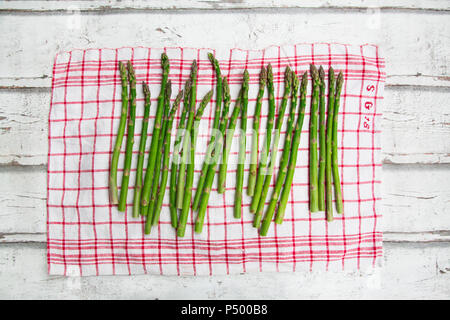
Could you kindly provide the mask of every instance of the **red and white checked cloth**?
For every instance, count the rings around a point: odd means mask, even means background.
[[[270,47],[263,50],[221,50],[185,48],[133,48],[76,50],[57,54],[53,71],[52,94],[49,122],[48,187],[48,270],[50,274],[76,275],[151,274],[205,275],[262,271],[341,270],[365,269],[379,264],[382,253],[382,237],[379,211],[381,174],[380,141],[380,106],[385,81],[384,59],[379,56],[377,45],[357,46],[320,43]],[[123,214],[110,204],[108,196],[108,177],[111,154],[120,117],[121,93],[118,61],[132,60],[138,81],[136,138],[138,143],[143,114],[142,80],[149,83],[152,94],[151,115],[154,115],[161,77],[160,56],[164,50],[170,58],[170,76],[173,86],[173,99],[188,77],[192,60],[198,60],[198,102],[208,90],[215,89],[215,74],[206,54],[213,51],[220,62],[222,74],[228,78],[235,99],[246,67],[250,74],[248,142],[247,147],[247,164],[250,158],[251,127],[261,67],[271,63],[273,67],[276,98],[279,105],[283,89],[284,68],[288,65],[300,76],[312,63],[344,72],[345,80],[342,93],[338,133],[340,172],[343,189],[344,215],[336,215],[333,223],[327,223],[323,213],[310,214],[308,210],[308,136],[310,83],[308,87],[308,101],[295,177],[283,225],[272,224],[267,237],[260,237],[252,225],[253,215],[248,212],[250,197],[243,196],[243,219],[233,219],[234,186],[236,165],[229,164],[226,193],[219,195],[215,188],[211,194],[202,235],[195,234],[192,228],[196,214],[190,215],[185,238],[178,238],[170,223],[167,191],[159,224],[148,237],[143,234],[144,219],[131,219],[132,200],[135,170],[131,176],[127,211]],[[205,110],[197,146],[195,187],[204,156],[209,133],[213,121],[215,100]],[[264,134],[268,109],[267,92],[262,110],[260,136]],[[229,163],[237,163],[237,143],[235,138]],[[133,169],[136,165],[139,144],[135,142]],[[152,121],[148,129],[151,136],[153,126]],[[125,138],[120,163],[124,154]]]

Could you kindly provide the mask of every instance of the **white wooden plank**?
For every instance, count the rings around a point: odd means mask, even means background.
[[[396,234],[384,239],[388,241],[450,241],[450,217],[448,210],[450,199],[450,172],[447,165],[432,166],[410,165],[384,165],[383,175],[381,211],[383,218],[383,231]],[[5,182],[0,185],[0,200],[2,207],[0,214],[0,232],[4,237],[4,242],[11,242],[36,241],[35,235],[16,235],[20,233],[46,233],[46,172],[44,167],[18,168],[0,170],[0,181]],[[406,233],[403,239],[401,233]]]
[[[46,232],[46,200],[47,196],[46,191],[46,172],[45,168],[25,168],[17,167],[12,170],[0,169],[0,177],[4,183],[0,184],[0,202],[2,205],[0,212],[0,233],[23,233]]]
[[[7,244],[16,243],[14,244],[23,243],[46,243],[47,239],[46,233],[0,233],[0,244]]]
[[[448,299],[450,283],[450,244],[428,244],[424,245],[384,244],[384,267],[358,272],[327,272],[267,273],[244,274],[232,276],[194,277],[146,276],[125,276],[75,277],[47,276],[46,249],[44,244],[0,245],[0,298],[7,299],[225,299],[327,299]]]
[[[428,88],[391,87],[385,90],[385,99],[381,104],[383,113],[382,122],[382,138],[383,162],[388,163],[450,163],[450,114],[447,109],[450,93],[448,89]],[[0,164],[39,165],[45,165],[47,161],[47,126],[50,97],[49,89],[29,90],[0,90]]]
[[[432,85],[449,86],[450,80],[448,73],[450,50],[449,41],[450,27],[447,14],[432,12],[417,14],[401,11],[397,12],[333,11],[289,11],[269,12],[265,10],[255,11],[237,10],[232,13],[213,11],[206,14],[199,12],[135,12],[103,14],[41,14],[37,15],[19,14],[2,15],[0,27],[3,31],[0,41],[0,76],[7,84],[15,81],[12,79],[38,79],[50,77],[53,60],[56,53],[74,48],[88,48],[134,46],[151,46],[155,47],[174,46],[207,47],[220,49],[233,47],[250,48],[264,48],[271,45],[304,42],[336,42],[354,44],[365,42],[379,44],[387,63],[387,75],[396,83],[403,78],[409,84],[414,83]]]
[[[48,129],[48,118],[50,98],[49,90],[41,91],[43,90],[34,91],[28,90],[8,91],[0,90],[0,164],[7,164],[32,165],[39,164],[43,164],[47,162],[46,158],[48,147],[47,143]]]
[[[405,87],[401,88],[394,88],[386,90],[382,110],[383,114],[382,121],[382,147],[384,163],[450,163],[450,110],[449,106],[450,91],[446,89],[421,89]]]
[[[436,231],[435,239],[449,235],[444,233],[440,234],[440,231],[446,230],[450,230],[450,215],[448,214],[450,199],[450,171],[448,165],[430,166],[412,165],[414,166],[396,165],[391,166],[387,165],[383,166],[382,202],[383,226],[385,231],[390,232],[409,232]]]
[[[83,11],[99,11],[127,9],[144,10],[169,10],[192,9],[208,10],[233,9],[277,8],[332,8],[347,9],[351,8],[356,9],[374,8],[391,9],[414,9],[437,10],[450,10],[449,2],[444,0],[432,1],[402,0],[395,1],[381,0],[375,2],[345,0],[330,1],[322,0],[304,0],[300,2],[285,0],[243,0],[239,1],[215,0],[155,0],[151,1],[137,0],[110,0],[108,1],[4,1],[0,3],[0,10],[36,12],[55,11],[59,11],[66,10],[71,7],[75,7]]]
[[[450,242],[450,231],[435,231],[431,232],[387,232],[383,233],[383,243],[411,243],[409,242],[418,243],[429,243]],[[27,237],[23,237],[24,239]]]

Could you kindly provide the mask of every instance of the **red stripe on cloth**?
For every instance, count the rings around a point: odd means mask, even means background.
[[[113,103],[112,101],[111,120],[111,124],[110,122],[111,130],[109,136],[110,150],[109,157],[111,160],[111,156],[113,148],[113,118],[115,110],[116,103],[115,99],[116,91],[116,86],[114,86],[112,95]],[[112,209],[113,205],[109,205],[109,211],[108,209],[109,217],[109,231],[111,239],[113,239],[113,237],[114,239],[112,225],[113,227]],[[115,269],[114,251],[114,247],[111,242],[111,251],[112,261],[111,265],[112,269],[112,274],[114,275],[116,274]],[[119,61],[118,58],[118,51],[116,48],[115,53],[115,65],[116,67],[114,71],[114,78],[118,77],[117,76],[118,66]],[[109,173],[109,168],[108,171]]]
[[[49,221],[50,213],[48,205],[50,190],[49,188],[50,184],[50,174],[51,170],[50,163],[51,145],[51,141],[52,140],[48,139],[48,159],[47,163],[48,163],[47,169],[48,167],[47,174],[47,202],[46,200],[47,208],[47,217],[46,224],[47,236],[49,233]],[[54,104],[54,90],[53,92],[55,77],[56,65],[58,57],[57,53],[54,60],[54,64],[52,72],[52,89],[50,107],[48,119],[48,127],[49,125],[48,132],[49,136],[51,136],[50,114],[52,113],[52,108]],[[49,242],[47,242],[47,262],[48,266],[47,271],[49,275],[51,273],[50,254],[49,246]]]
[[[78,237],[81,238],[81,219],[79,207],[79,202],[81,190],[81,175],[78,175],[77,197],[76,204],[77,217],[79,226],[78,227]],[[84,86],[81,86],[81,115],[78,124],[78,131],[81,133],[81,125],[83,117],[84,111],[84,102],[83,104],[84,96]],[[80,133],[79,142],[79,157],[78,170],[81,171],[81,167],[82,159],[83,152],[81,135]],[[83,52],[83,57],[81,71],[82,85],[84,81],[84,72],[85,52]],[[83,265],[79,264],[80,274],[82,277],[83,273],[82,266]],[[81,262],[81,257],[82,251],[79,246],[78,251],[80,260]]]

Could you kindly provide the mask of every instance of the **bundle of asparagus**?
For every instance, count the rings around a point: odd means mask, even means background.
[[[184,101],[176,136],[170,173],[170,210],[171,222],[179,237],[184,236],[192,198],[195,148],[199,124],[205,109],[212,97],[213,90],[205,95],[196,112],[197,62],[193,61],[189,80],[185,83],[185,89],[179,92],[170,108],[171,82],[168,78],[170,65],[168,57],[164,52],[161,57],[162,78],[149,154],[147,169],[143,183],[143,167],[150,108],[150,91],[147,84],[143,82],[144,102],[144,113],[138,157],[132,215],[135,219],[141,214],[146,216],[145,233],[150,233],[152,226],[158,224],[169,174],[171,136],[174,118],[183,97]],[[272,65],[268,64],[267,69],[263,67],[260,73],[259,86],[253,121],[253,130],[247,195],[252,196],[250,211],[255,213],[253,226],[265,237],[276,210],[275,223],[282,224],[294,176],[306,104],[308,73],[304,73],[300,83],[296,74],[287,65],[284,77],[284,91],[278,113],[274,133],[275,103]],[[309,135],[309,203],[311,212],[326,210],[327,221],[333,221],[332,190],[334,184],[336,211],[342,213],[343,207],[338,164],[337,139],[338,115],[343,76],[340,71],[336,82],[333,68],[329,67],[328,84],[328,106],[326,112],[326,86],[324,69],[311,65],[312,90]],[[221,160],[218,176],[218,193],[225,193],[228,159],[238,118],[241,113],[239,150],[234,209],[234,218],[241,219],[244,174],[245,170],[247,117],[249,78],[248,70],[244,70],[242,86],[231,115],[228,115],[231,99],[227,78],[222,78],[219,62],[211,53],[207,55],[216,74],[216,99],[215,114],[211,135],[192,206],[193,211],[198,210],[195,227],[197,234],[202,231],[205,214],[219,160]],[[136,77],[132,64],[119,62],[122,90],[122,105],[120,121],[111,160],[109,183],[110,202],[118,205],[119,211],[125,211],[131,167],[136,113]],[[283,151],[275,185],[264,219],[261,223],[267,195],[275,166],[282,124],[289,96],[291,100]],[[259,124],[263,98],[266,84],[268,89],[269,110],[264,144],[258,166],[259,142]],[[120,152],[128,119],[128,125],[123,174],[119,198],[117,186],[117,171]],[[298,116],[294,126],[295,113],[298,101]],[[178,208],[181,212],[178,218]]]

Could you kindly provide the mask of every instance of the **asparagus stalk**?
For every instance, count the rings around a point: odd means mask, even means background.
[[[275,133],[274,142],[271,154],[269,169],[266,175],[255,215],[253,227],[259,228],[262,216],[264,210],[265,202],[269,187],[271,182],[272,176],[276,161],[277,157],[278,147],[280,134],[288,99],[291,91],[292,80],[292,76],[291,69],[287,65],[285,72],[285,85],[284,92],[277,119],[275,126]]]
[[[336,88],[336,92],[334,106],[333,122],[332,143],[332,164],[333,178],[335,191],[336,209],[340,215],[343,211],[343,204],[342,197],[340,180],[338,166],[338,160],[337,143],[338,141],[337,136],[338,118],[338,114],[340,102],[340,97],[343,81],[344,81],[342,72],[340,72],[337,79]]]
[[[142,187],[143,166],[144,164],[145,148],[147,137],[148,125],[150,108],[151,104],[151,97],[149,88],[147,84],[143,81],[143,88],[145,99],[145,103],[144,116],[142,126],[137,166],[135,187],[134,198],[133,213],[133,217],[135,218],[139,217],[140,207],[140,202]]]
[[[319,167],[318,190],[318,211],[325,211],[325,176],[326,154],[326,135],[325,102],[325,91],[326,87],[325,82],[325,74],[324,70],[322,66],[320,66],[319,71],[320,90],[319,101],[319,142],[320,146],[319,153]]]
[[[266,236],[275,211],[276,206],[278,202],[281,190],[285,181],[289,159],[289,155],[291,151],[292,135],[293,135],[294,127],[295,113],[298,100],[299,81],[294,71],[292,71],[292,80],[291,101],[290,110],[284,144],[282,156],[280,164],[279,173],[277,178],[276,183],[270,202],[269,206],[267,210],[261,226],[260,233],[261,236]],[[300,107],[299,110],[300,113]]]
[[[251,159],[249,173],[248,184],[247,195],[253,196],[256,182],[257,166],[258,159],[259,137],[260,115],[261,111],[262,99],[264,95],[265,88],[267,79],[267,72],[264,66],[260,72],[260,76],[259,91],[257,97],[255,111],[253,120],[252,143]]]
[[[310,212],[318,212],[318,177],[317,154],[317,131],[318,109],[318,101],[319,97],[320,81],[318,72],[315,66],[312,63],[310,66],[310,70],[312,78],[312,86],[313,84],[311,102],[310,121],[309,144],[309,178],[310,194],[309,196]]]
[[[332,180],[332,143],[333,119],[334,113],[335,91],[335,76],[333,68],[330,67],[329,72],[329,80],[328,103],[327,125],[326,140],[326,214],[328,222],[333,220],[333,213]]]
[[[267,175],[267,164],[271,141],[275,111],[274,89],[273,82],[273,76],[272,67],[270,63],[267,68],[267,84],[269,96],[269,110],[267,123],[266,130],[265,143],[263,146],[258,173],[256,181],[254,194],[252,200],[250,208],[250,212],[254,213],[257,209],[261,195],[262,190],[266,173]]]
[[[208,57],[212,64],[215,70],[216,74],[217,81],[216,86],[216,101],[215,116],[212,129],[213,130],[209,144],[207,150],[205,159],[203,164],[196,191],[192,207],[195,212],[198,208],[198,206],[202,194],[204,182],[205,182],[208,169],[211,162],[211,159],[214,155],[215,142],[218,126],[219,128],[221,105],[222,107],[222,80],[219,62],[215,59],[214,54],[208,53]]]
[[[187,169],[186,181],[183,200],[183,204],[179,222],[177,230],[177,235],[180,237],[184,237],[187,222],[191,201],[192,189],[194,173],[195,159],[195,152],[196,140],[198,131],[198,127],[205,108],[210,101],[213,95],[213,91],[209,91],[202,100],[195,116],[195,123],[193,127],[188,131],[191,137],[190,152],[190,160],[188,164]]]
[[[183,205],[183,201],[185,185],[186,171],[186,164],[189,150],[188,149],[190,140],[190,132],[194,118],[195,111],[196,97],[197,66],[196,60],[194,60],[191,69],[191,73],[190,78],[191,82],[189,115],[186,127],[186,134],[183,141],[181,162],[179,166],[178,182],[177,187],[177,205],[178,209],[182,209]]]
[[[186,81],[184,95],[184,100],[183,107],[178,126],[177,130],[177,134],[174,146],[174,150],[172,162],[171,166],[170,189],[170,202],[171,222],[173,227],[177,229],[178,222],[177,207],[176,203],[177,173],[180,155],[180,148],[181,140],[186,123],[186,115],[189,111],[190,101],[190,90],[191,84],[190,79]]]
[[[129,179],[131,166],[132,156],[134,141],[134,133],[136,110],[136,82],[135,73],[132,65],[130,60],[127,65],[130,85],[130,118],[128,122],[126,151],[124,163],[124,168],[122,180],[120,196],[118,208],[119,211],[125,211],[128,191]]]
[[[128,76],[126,67],[123,63],[119,61],[119,67],[121,80],[122,90],[122,105],[121,114],[118,131],[112,156],[111,163],[110,171],[109,186],[110,200],[112,204],[118,204],[119,200],[117,184],[117,174],[118,162],[121,148],[125,131],[128,109]]]
[[[171,81],[169,80],[166,86],[166,90],[164,98],[164,109],[161,129],[158,142],[158,151],[156,157],[156,161],[155,165],[152,189],[151,188],[150,202],[148,207],[147,220],[147,224],[151,228],[152,223],[153,219],[155,206],[157,199],[156,199],[158,191],[160,179],[163,153],[164,141],[168,119],[169,112],[170,108],[171,86]]]
[[[150,194],[153,182],[154,172],[158,150],[159,139],[161,128],[161,120],[163,115],[164,109],[164,98],[166,87],[169,71],[169,60],[166,54],[162,52],[161,59],[161,63],[163,70],[162,76],[161,89],[160,93],[158,97],[157,107],[153,131],[152,135],[152,139],[150,147],[150,151],[144,183],[141,199],[141,212],[143,215],[147,215]]]
[[[246,155],[246,141],[247,119],[248,95],[249,83],[249,75],[247,70],[245,70],[242,88],[241,121],[241,127],[240,140],[238,162],[237,168],[236,183],[235,199],[234,210],[234,217],[238,219],[241,218],[242,193],[244,173],[244,167]]]
[[[207,174],[202,195],[199,206],[197,220],[196,218],[195,231],[197,233],[201,233],[202,231],[204,220],[209,198],[216,171],[218,158],[219,154],[213,158]],[[230,120],[228,117],[228,112],[231,99],[227,80],[224,77],[223,82],[223,92],[224,108],[223,106],[221,121],[219,127],[220,134],[218,137],[216,150],[222,151],[224,135],[228,122],[236,122],[240,111],[239,97],[234,108]]]
[[[303,123],[305,112],[306,103],[307,83],[307,72],[305,72],[302,78],[300,92],[300,100],[299,111],[297,119],[297,123],[295,128],[291,151],[289,160],[288,169],[284,183],[283,189],[281,195],[276,217],[275,222],[280,225],[283,221],[285,210],[291,189],[295,171],[297,161],[297,157]]]
[[[180,91],[177,96],[175,100],[168,116],[163,147],[164,151],[163,160],[163,169],[161,178],[161,182],[157,198],[157,200],[152,220],[152,225],[158,224],[166,189],[167,182],[169,171],[170,150],[171,134],[175,114],[180,104],[183,95],[183,91]]]

